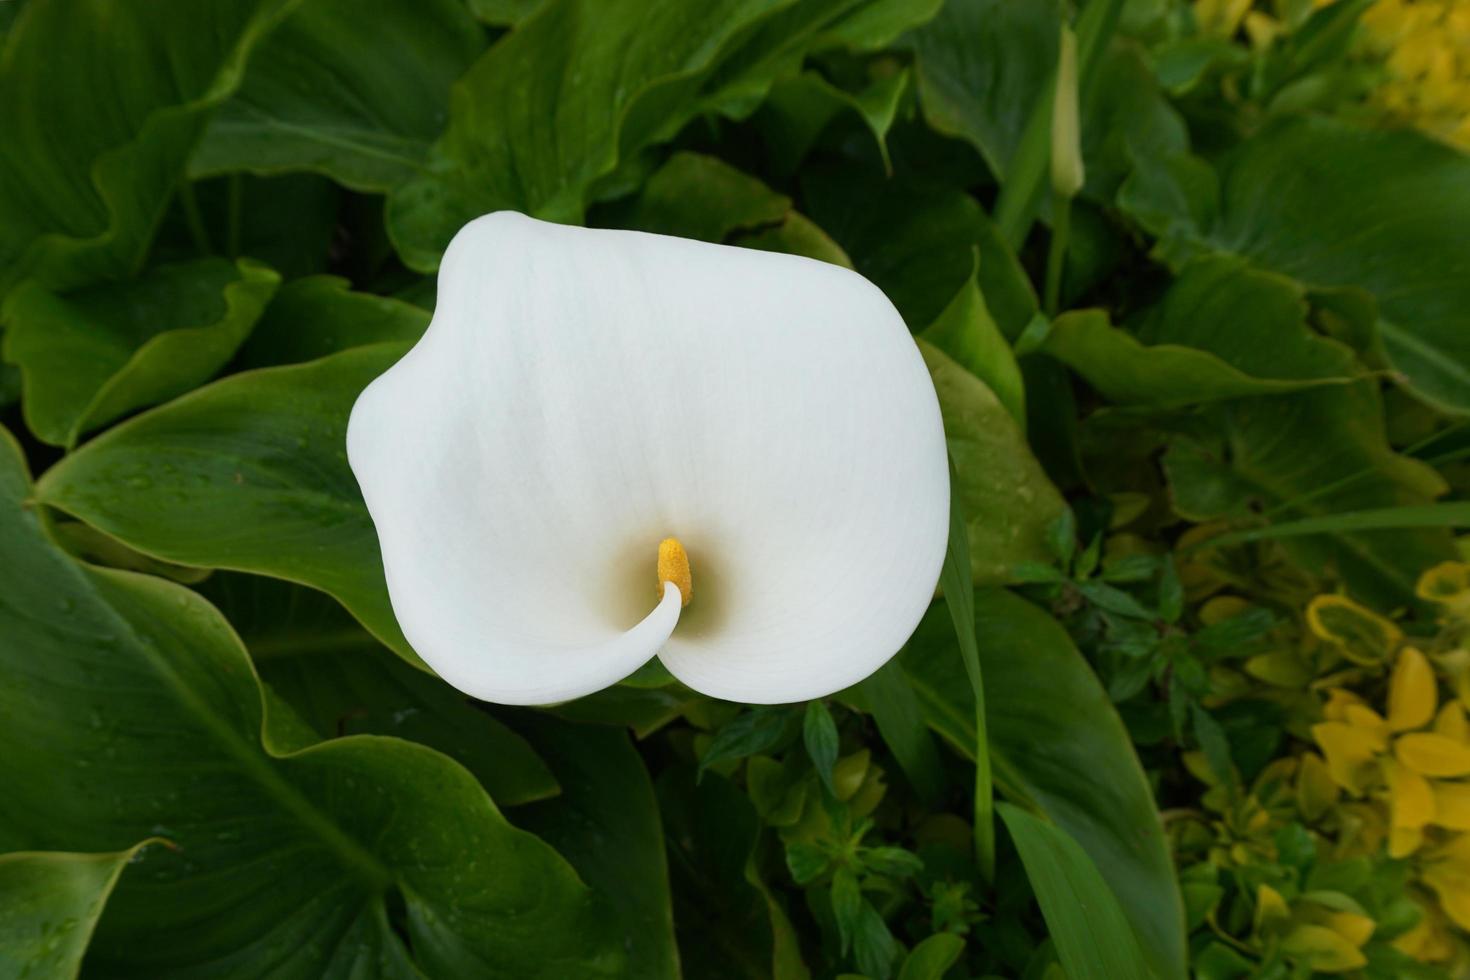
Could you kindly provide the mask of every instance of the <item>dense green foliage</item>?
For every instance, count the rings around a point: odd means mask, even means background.
[[[1248,3],[1098,0],[11,0],[0,8],[0,978],[46,977],[983,978],[1451,977],[1466,966],[1470,905],[1470,579],[1454,534],[1470,513],[1470,158],[1450,110],[1470,89],[1470,67],[1433,45],[1470,42],[1470,6],[1448,0]],[[856,269],[886,292],[917,338],[940,400],[953,469],[954,513],[941,593],[900,655],[856,687],[808,704],[748,707],[694,695],[653,664],[612,689],[548,709],[506,709],[469,700],[426,671],[393,619],[373,526],[345,456],[352,402],[425,331],[442,248],[465,220],[498,209],[805,255]]]

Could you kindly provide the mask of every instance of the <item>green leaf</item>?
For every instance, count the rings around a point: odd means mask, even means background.
[[[796,936],[783,909],[759,879],[753,858],[761,825],[751,802],[739,789],[716,773],[707,773],[697,783],[692,768],[669,767],[659,776],[655,787],[666,830],[681,965],[685,976],[723,980],[806,980],[810,976],[801,960]]]
[[[538,712],[524,711],[511,714],[512,725],[550,759],[563,793],[557,798],[517,808],[513,815],[518,826],[532,832],[556,848],[577,870],[582,879],[607,900],[608,914],[614,919],[628,949],[626,977],[677,980],[680,974],[664,836],[654,788],[643,761],[625,733],[595,725],[573,725]]]
[[[859,928],[859,920],[865,903],[861,893],[856,873],[852,868],[844,866],[834,872],[831,888],[831,899],[833,915],[838,928],[841,954],[846,957]]]
[[[1220,218],[1210,227],[1172,236],[1162,247],[1175,260],[1202,249],[1232,253],[1314,288],[1351,286],[1365,289],[1377,299],[1381,317],[1377,325],[1385,356],[1416,394],[1448,412],[1470,413],[1470,251],[1464,247],[1462,229],[1470,223],[1470,158],[1411,130],[1365,130],[1326,118],[1310,117],[1273,125],[1239,147],[1222,165]]]
[[[513,26],[519,23],[548,0],[468,0],[468,7],[476,17],[487,24],[498,26]]]
[[[842,696],[857,701],[859,709],[871,714],[885,743],[899,763],[913,788],[926,805],[937,806],[944,793],[945,777],[938,751],[932,735],[925,724],[921,707],[907,676],[893,659]]]
[[[886,922],[870,902],[862,901],[853,939],[853,956],[860,970],[872,980],[888,980],[892,975],[894,962],[900,954],[901,948],[893,936]]]
[[[804,745],[818,775],[830,793],[836,795],[833,779],[833,769],[839,754],[839,733],[830,711],[822,700],[808,702],[804,719],[803,730]]]
[[[844,248],[858,270],[882,289],[914,331],[930,326],[971,277],[975,275],[989,311],[1006,338],[1016,337],[1039,308],[1030,281],[1017,258],[972,196],[956,189],[902,179],[879,181],[844,170],[808,172],[801,181],[806,211]],[[978,274],[975,256],[979,252]]]
[[[351,291],[347,281],[335,276],[320,275],[289,282],[277,291],[235,361],[240,368],[265,367],[313,360],[358,346],[391,341],[415,343],[426,329],[431,316],[419,307],[392,298]]]
[[[102,911],[123,869],[148,842],[116,853],[89,853],[25,852],[0,854],[0,978],[73,978],[78,976],[86,949]]]
[[[1185,977],[1185,938],[1182,901],[1154,800],[1127,733],[1107,695],[1062,627],[1041,609],[1003,590],[979,590],[975,595],[976,628],[985,680],[988,731],[997,789],[1008,798],[1035,807],[1079,842],[1097,865],[1123,905],[1159,980]],[[967,758],[974,751],[973,707],[948,612],[935,603],[900,658],[936,732]]]
[[[791,199],[770,189],[765,184],[714,157],[683,151],[674,154],[649,180],[638,197],[616,217],[617,224],[656,233],[803,255],[851,268],[851,262],[836,243],[808,219],[793,210]]]
[[[383,647],[329,596],[278,580],[217,572],[197,588],[223,612],[243,641],[262,679],[309,725],[319,739],[351,734],[391,735],[427,745],[451,757],[472,773],[500,806],[511,806],[550,797],[558,793],[558,784],[544,762],[524,739],[445,683],[405,663]]]
[[[25,276],[34,276],[49,288],[63,290],[131,275],[137,270],[209,111],[232,93],[252,46],[295,4],[290,0],[225,0],[203,4],[188,0],[119,5],[108,0],[53,0],[31,4],[6,38],[5,57],[0,62],[0,92],[28,94],[0,102],[0,246],[0,298]]]
[[[656,688],[638,688],[620,684],[595,693],[546,709],[567,720],[628,726],[638,739],[645,738],[680,716],[697,695],[680,685]]]
[[[920,942],[906,957],[898,974],[898,980],[941,980],[944,975],[959,959],[966,943],[962,937],[951,933],[937,933]]]
[[[1068,365],[1108,400],[1116,404],[1171,408],[1258,395],[1280,394],[1322,385],[1348,383],[1354,376],[1289,378],[1252,376],[1207,350],[1175,343],[1146,345],[1127,331],[1110,325],[1107,313],[1098,309],[1066,313],[1054,320],[1038,349]],[[1237,309],[1238,335],[1249,336],[1260,332],[1256,326],[1273,326],[1278,322]],[[1279,334],[1264,339],[1267,349],[1280,345]]]
[[[1056,65],[1061,9],[1055,0],[1015,3],[1008,0],[949,0],[937,16],[905,38],[914,51],[919,92],[926,120],[937,131],[969,141],[979,150],[994,174],[1004,179],[1038,97],[1049,86]]]
[[[793,174],[829,124],[843,113],[853,113],[867,128],[875,140],[886,169],[891,171],[887,145],[887,137],[908,89],[910,74],[906,69],[873,78],[861,91],[849,91],[834,84],[817,71],[807,71],[795,77],[778,82],[771,90],[756,118],[766,138],[775,169],[782,175]]]
[[[982,585],[1009,581],[1012,569],[1023,561],[1047,561],[1046,529],[1062,512],[1066,505],[1033,456],[1014,420],[983,382],[935,348],[921,341],[919,345],[930,371],[940,402],[949,448],[957,476],[951,490],[966,517],[974,581]]]
[[[1211,538],[1200,544],[1218,547],[1253,541],[1317,534],[1332,534],[1357,531],[1414,528],[1470,528],[1470,502],[1454,501],[1429,504],[1333,514],[1329,516],[1280,522],[1264,527],[1233,532]]]
[[[1026,416],[1024,383],[1011,346],[1000,332],[991,316],[978,283],[979,254],[976,250],[976,270],[934,322],[920,334],[921,338],[937,347],[984,382],[1005,407],[1024,435]]]
[[[1371,379],[1278,395],[1232,400],[1206,415],[1192,436],[1176,438],[1163,459],[1175,507],[1180,514],[1195,520],[1235,517],[1299,519],[1362,510],[1425,505],[1445,490],[1444,480],[1429,466],[1394,452],[1388,443],[1378,385]],[[1343,378],[1358,370],[1353,350],[1307,328],[1308,301],[1299,285],[1279,275],[1253,270],[1225,258],[1189,264],[1142,322],[1140,334],[1149,340],[1182,341],[1208,350],[1240,369],[1309,378]],[[1410,599],[1420,570],[1452,556],[1449,534],[1426,529],[1412,532],[1348,532],[1288,539],[1287,549],[1302,564],[1342,578],[1352,590],[1369,601],[1391,606]]]
[[[351,406],[362,389],[404,353],[400,343],[355,348],[306,364],[264,369],[232,376],[113,428],[55,466],[40,479],[35,492],[43,502],[73,514],[145,554],[182,564],[257,573],[312,586],[337,598],[379,639],[410,662],[419,663],[400,631],[389,604],[377,537],[346,459],[345,432]]]
[[[5,358],[20,367],[24,384],[23,406],[27,424],[39,438],[54,445],[71,446],[86,432],[137,409],[168,400],[201,384],[225,365],[248,334],[280,282],[277,274],[250,261],[205,260],[163,267],[136,281],[92,287],[68,294],[53,293],[32,280],[13,291],[4,304]]]
[[[947,549],[938,584],[947,598],[945,605],[950,614],[971,697],[974,743],[969,754],[975,764],[975,779],[972,814],[976,861],[983,879],[992,882],[995,872],[995,843],[992,763],[987,729],[983,674],[977,643],[973,598],[974,592],[971,564],[971,549],[966,527],[966,513],[958,494],[952,491],[950,501],[950,522]],[[956,469],[951,462],[951,483],[956,482]]]
[[[796,715],[789,707],[782,705],[758,705],[740,714],[717,731],[699,762],[698,772],[702,776],[709,767],[724,761],[741,759],[759,753],[763,753],[790,741],[796,731]]]
[[[313,0],[303,4],[263,42],[252,56],[242,86],[213,117],[188,165],[192,177],[245,170],[264,175],[296,170],[318,171],[357,191],[385,191],[421,172],[430,147],[447,123],[450,86],[485,49],[485,35],[460,0],[423,0],[410,4],[387,0]]]
[[[9,641],[0,648],[0,740],[20,750],[0,754],[0,829],[29,849],[91,851],[123,838],[163,837],[174,846],[150,848],[119,882],[87,955],[89,968],[104,976],[228,973],[268,955],[272,973],[301,976],[371,973],[382,976],[603,976],[619,972],[621,943],[571,869],[549,846],[509,825],[466,770],[434,750],[393,738],[354,735],[302,748],[279,702],[266,697],[243,647],[225,619],[197,594],[162,579],[83,566],[59,552],[45,537],[17,447],[7,442],[0,468],[4,505],[0,513],[0,629]]]
[[[667,138],[702,109],[752,109],[777,75],[795,68],[810,37],[832,18],[827,3],[790,4],[789,0],[679,0],[650,7],[640,0],[567,0],[544,6],[477,61],[452,89],[449,124],[430,156],[427,172],[391,193],[388,211],[390,235],[407,265],[420,270],[433,270],[448,239],[466,220],[489,211],[510,208],[550,220],[578,221],[595,184],[643,147]]]
[[[1074,980],[1112,980],[1123,977],[1142,979],[1154,975],[1116,898],[1091,858],[1066,831],[1017,807],[1002,803],[998,808],[1017,847],[1040,904],[1059,957],[1068,977]]]

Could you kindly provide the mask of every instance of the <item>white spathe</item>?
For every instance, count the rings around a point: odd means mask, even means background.
[[[810,259],[634,232],[567,227],[503,211],[470,222],[444,254],[434,319],[420,343],[359,396],[348,427],[347,453],[379,535],[392,607],[408,641],[447,682],[478,699],[509,704],[547,704],[578,697],[617,682],[657,654],[676,678],[701,693],[736,701],[772,704],[825,696],[869,676],[906,642],[932,597],[947,544],[949,493],[947,458],[938,401],[920,353],[897,312],[878,289],[851,271]],[[679,589],[655,578],[659,542],[671,536],[683,542],[692,568],[692,602],[681,610]]]

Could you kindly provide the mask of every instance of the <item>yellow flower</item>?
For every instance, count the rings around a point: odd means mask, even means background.
[[[1314,634],[1332,645],[1345,658],[1355,663],[1366,665],[1375,665],[1387,662],[1402,641],[1404,635],[1394,623],[1341,595],[1319,595],[1308,605],[1306,617],[1309,627]]]
[[[1456,618],[1470,618],[1470,563],[1451,561],[1434,566],[1422,574],[1416,586],[1416,595],[1426,600],[1440,604],[1447,615]],[[1465,8],[1466,19],[1470,21],[1470,4]],[[1470,43],[1469,36],[1466,43]]]
[[[1427,828],[1470,829],[1470,783],[1453,781],[1470,775],[1470,727],[1461,703],[1453,700],[1437,711],[1437,683],[1429,660],[1415,647],[1405,646],[1396,658],[1389,682],[1386,720],[1349,691],[1332,689],[1323,708],[1324,721],[1313,726],[1312,735],[1323,753],[1326,772],[1334,783],[1354,796],[1385,800],[1388,807],[1387,848],[1391,858],[1405,858],[1423,846]]]

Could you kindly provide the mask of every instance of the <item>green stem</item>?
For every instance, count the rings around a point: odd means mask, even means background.
[[[1069,243],[1072,200],[1066,197],[1053,197],[1054,213],[1047,260],[1044,295],[1045,311],[1050,318],[1058,314],[1060,292],[1067,248]]]
[[[940,581],[956,634],[959,648],[974,699],[975,721],[975,778],[973,835],[976,849],[976,860],[983,880],[993,883],[995,870],[994,786],[988,739],[985,699],[974,613],[974,592],[967,525],[957,494],[952,493],[949,542]],[[951,459],[951,485],[956,485],[954,466]]]
[[[187,226],[198,251],[207,255],[214,252],[196,196],[193,183],[186,180],[181,183],[179,190],[179,197]]]

